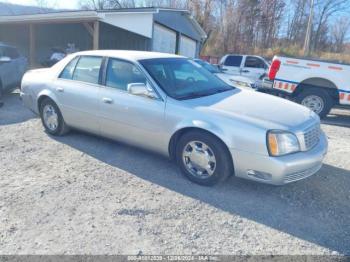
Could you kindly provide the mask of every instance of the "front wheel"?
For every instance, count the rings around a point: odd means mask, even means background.
[[[187,178],[196,183],[201,185],[210,186],[226,179],[229,175],[233,173],[232,160],[230,154],[222,141],[221,141],[214,136],[202,131],[193,131],[184,134],[179,140],[177,147],[176,154],[177,163],[183,173]]]
[[[322,118],[326,117],[327,115],[330,111],[333,105],[333,101],[328,92],[322,89],[312,88],[308,89],[306,89],[301,92],[296,98],[296,102],[297,102],[307,107],[313,111],[317,114]]]
[[[40,107],[40,114],[43,125],[48,133],[52,135],[59,136],[63,135],[69,131],[69,129],[64,120],[60,111],[58,107],[53,100],[49,99],[50,98],[46,98],[41,102]]]

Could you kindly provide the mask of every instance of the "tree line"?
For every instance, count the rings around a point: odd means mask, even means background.
[[[220,56],[226,53],[262,53],[266,54],[280,52],[298,56],[303,48],[311,7],[311,0],[80,0],[80,6],[84,9],[108,9],[138,7],[148,7],[152,6],[161,7],[186,9],[190,11],[208,35],[207,39],[203,47],[202,54],[207,55]],[[349,45],[346,38],[350,33],[350,0],[314,0],[312,26],[310,37],[310,48],[313,53],[325,52],[334,53],[343,53]]]

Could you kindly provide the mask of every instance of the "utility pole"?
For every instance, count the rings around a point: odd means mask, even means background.
[[[314,4],[314,0],[309,0],[311,1],[310,12],[307,28],[304,45],[303,52],[304,56],[308,56],[310,52],[310,48],[311,34],[312,30],[313,14]]]

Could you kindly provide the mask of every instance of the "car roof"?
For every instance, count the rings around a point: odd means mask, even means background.
[[[118,58],[123,59],[136,61],[146,59],[167,58],[184,58],[186,57],[172,54],[156,52],[141,51],[119,50],[93,50],[91,51],[84,51],[76,53],[76,55],[82,55],[101,56],[105,56]]]

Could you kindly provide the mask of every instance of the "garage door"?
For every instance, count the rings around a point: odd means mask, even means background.
[[[174,54],[176,50],[176,32],[160,25],[156,24],[154,25],[153,46],[153,51],[161,52],[166,53],[170,53]]]
[[[196,41],[193,40],[185,36],[181,36],[180,49],[180,53],[181,55],[193,58],[196,56]]]

